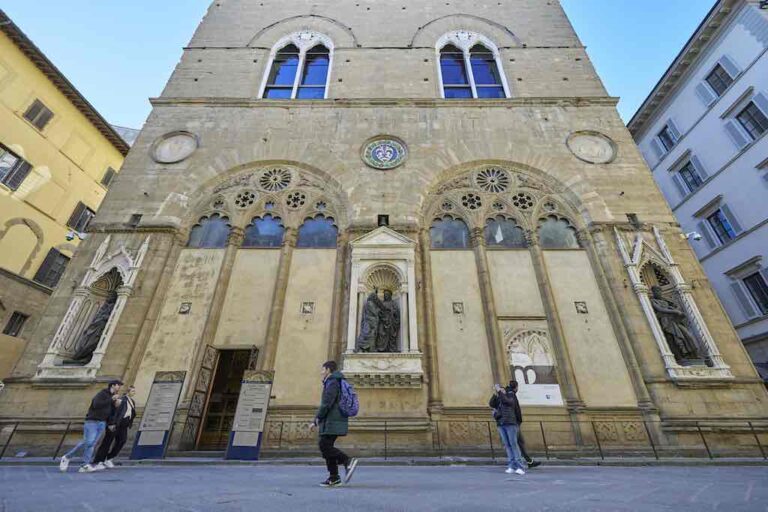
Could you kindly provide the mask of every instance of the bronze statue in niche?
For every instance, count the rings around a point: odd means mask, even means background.
[[[379,298],[377,288],[369,295],[363,308],[360,329],[356,344],[356,352],[370,353],[374,352],[383,353],[390,353],[399,352],[400,330],[400,310],[397,302],[393,300],[392,292],[388,290],[383,291],[383,300]]]
[[[668,344],[677,362],[684,365],[703,358],[696,339],[690,330],[687,317],[677,303],[667,299],[663,295],[662,288],[654,285],[651,289],[652,295],[651,302],[655,313]]]
[[[112,291],[105,302],[101,305],[90,323],[80,336],[74,346],[75,354],[70,358],[65,360],[63,364],[76,365],[84,365],[89,363],[96,349],[117,301],[117,293]]]

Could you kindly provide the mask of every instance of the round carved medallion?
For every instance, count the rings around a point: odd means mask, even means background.
[[[175,131],[164,135],[155,141],[152,147],[151,156],[156,162],[166,164],[171,164],[180,162],[192,155],[199,146],[199,141],[196,135],[183,131]]]
[[[407,148],[404,142],[392,137],[381,137],[368,142],[363,146],[362,157],[363,161],[369,166],[375,169],[382,170],[387,170],[396,168],[404,162],[407,156]]]
[[[614,141],[607,136],[599,132],[593,131],[579,131],[571,134],[567,139],[566,143],[570,151],[579,159],[591,164],[606,164],[610,163],[616,158],[617,152],[617,147]]]

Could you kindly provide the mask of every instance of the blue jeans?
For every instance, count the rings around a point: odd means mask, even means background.
[[[518,444],[519,426],[517,425],[498,425],[498,430],[506,451],[508,459],[508,467],[512,469],[525,469],[522,459]]]
[[[83,433],[83,438],[77,445],[64,455],[66,458],[72,458],[84,445],[85,449],[83,459],[84,464],[90,464],[93,460],[94,449],[97,443],[106,429],[106,421],[96,421],[88,420],[84,422]]]

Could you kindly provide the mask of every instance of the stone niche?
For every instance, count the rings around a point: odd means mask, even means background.
[[[343,360],[343,372],[357,387],[374,388],[421,388],[423,380],[422,355],[419,348],[416,315],[416,295],[414,262],[415,254],[415,242],[387,227],[381,227],[351,242],[351,267],[349,317],[347,336],[347,345]],[[376,289],[381,296],[388,290],[392,295],[392,301],[398,306],[400,323],[398,333],[397,351],[365,352],[358,350],[357,341],[360,334],[366,302]]]

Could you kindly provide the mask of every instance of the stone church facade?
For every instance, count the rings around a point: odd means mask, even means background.
[[[425,0],[402,5],[364,0],[318,0],[310,8],[299,2],[224,0],[214,2],[182,56],[90,229],[91,233],[68,268],[22,358],[0,396],[2,419],[79,419],[92,393],[114,376],[136,385],[140,410],[157,372],[186,372],[171,442],[172,449],[215,449],[228,431],[244,369],[274,371],[266,446],[289,449],[311,440],[306,428],[320,396],[319,365],[336,358],[360,392],[362,414],[353,423],[349,442],[361,448],[378,444],[385,429],[392,444],[415,452],[433,446],[437,428],[440,445],[466,445],[473,435],[486,439],[492,384],[518,379],[527,422],[547,425],[550,445],[577,448],[595,437],[628,445],[649,435],[659,446],[684,447],[699,439],[697,421],[733,449],[768,434],[768,394],[616,110],[558,2],[518,0],[484,3]]]

